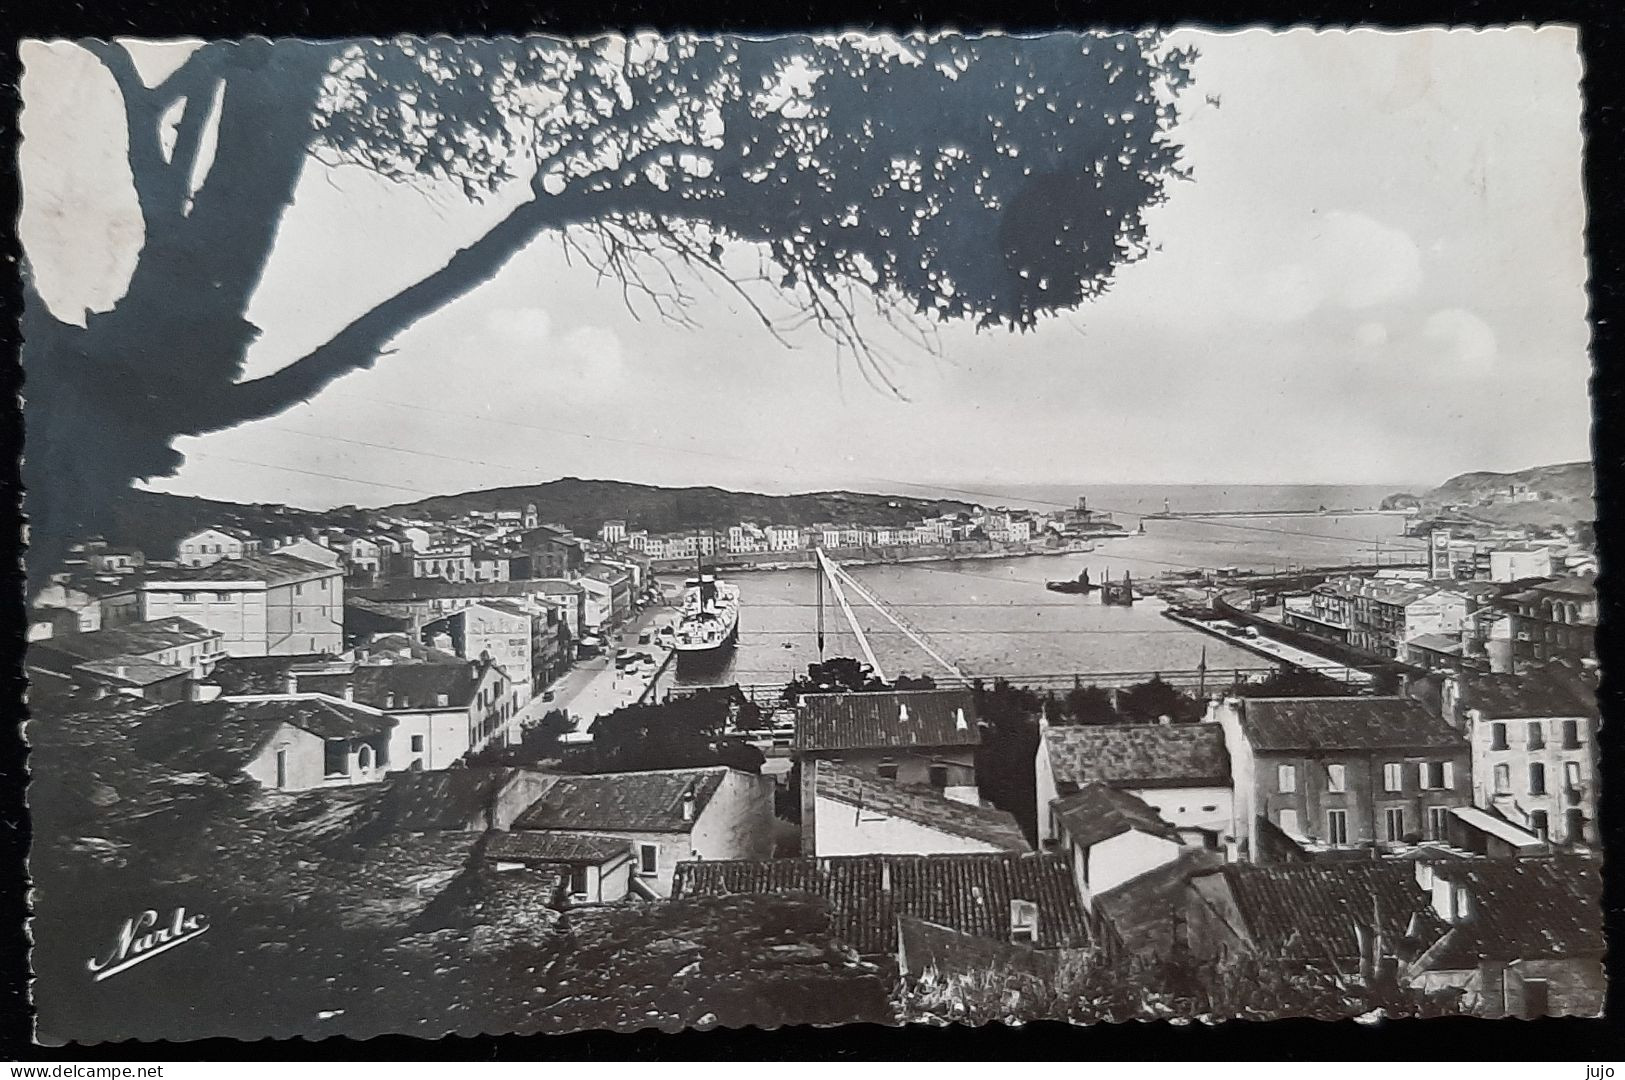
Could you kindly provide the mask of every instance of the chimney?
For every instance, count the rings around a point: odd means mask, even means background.
[[[355,699],[355,693],[353,681],[347,679],[343,687],[343,699],[352,703]]]
[[[899,721],[902,723],[907,723],[909,719],[906,703],[899,702]]]
[[[956,729],[961,732],[965,732],[969,730],[967,721],[964,710],[961,707],[956,710]]]
[[[298,678],[294,673],[290,672],[286,675],[284,682],[285,693],[290,694],[294,694],[298,692]]]
[[[126,665],[120,665],[116,666],[116,676],[121,679],[126,678],[128,670]]]
[[[891,867],[889,860],[882,856],[881,865],[881,888],[883,892],[890,893],[892,888]]]
[[[686,822],[694,822],[696,814],[696,794],[692,784],[684,791],[681,802],[681,810],[682,820]]]

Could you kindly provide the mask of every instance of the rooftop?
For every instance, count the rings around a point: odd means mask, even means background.
[[[442,708],[465,709],[474,696],[480,680],[480,674],[472,663],[395,663],[358,666],[353,673],[302,676],[299,681],[300,689],[343,697],[347,685],[351,689],[354,701],[378,709],[397,711]]]
[[[985,843],[1003,851],[1028,852],[1030,847],[1013,815],[1004,811],[949,799],[933,788],[902,785],[823,760],[815,760],[814,796],[835,800],[912,822],[940,832]]]
[[[723,765],[708,768],[649,771],[559,777],[549,790],[514,820],[512,829],[660,832],[688,833],[730,770]],[[683,811],[684,795],[692,791],[695,803],[693,820],[684,820]]]
[[[1428,633],[1419,635],[1406,641],[1406,646],[1442,654],[1459,655],[1462,650],[1462,642],[1460,637],[1447,634]]]
[[[805,695],[797,712],[796,750],[881,749],[921,746],[973,746],[981,743],[974,694],[965,690],[921,690],[878,693],[830,693]]]
[[[537,578],[506,581],[468,582],[452,582],[430,579],[413,579],[363,591],[359,595],[375,603],[388,604],[419,600],[473,598],[518,597],[537,595],[577,595],[583,591],[580,585],[565,580]]]
[[[110,681],[136,687],[148,686],[171,679],[185,677],[190,674],[191,668],[162,664],[136,658],[116,657],[108,660],[90,661],[76,666],[76,670]]]
[[[206,566],[157,570],[150,567],[142,588],[149,590],[162,589],[173,583],[223,582],[264,582],[270,585],[289,584],[329,577],[342,576],[342,569],[333,565],[325,565],[284,554],[253,554],[237,558],[225,558]]]
[[[1208,723],[1184,724],[1123,724],[1048,726],[1043,737],[1058,788],[1079,787],[1091,781],[1131,788],[1186,786],[1223,786],[1231,784],[1230,762],[1221,725]]]
[[[1177,843],[1182,842],[1179,832],[1154,809],[1135,796],[1098,782],[1088,782],[1074,793],[1055,800],[1051,805],[1072,843],[1085,848],[1130,831],[1137,831]]]
[[[522,770],[504,767],[463,767],[432,771],[410,771],[395,773],[369,788],[370,797],[355,815],[355,839],[362,844],[387,833],[448,831],[474,829],[483,830],[491,826],[490,817],[502,792],[515,782]]]
[[[1255,751],[1371,751],[1395,749],[1458,749],[1465,745],[1462,735],[1410,698],[1349,696],[1345,697],[1262,698],[1243,699],[1237,704],[1242,732]]]
[[[1434,865],[1434,874],[1467,889],[1470,895],[1468,919],[1454,927],[1432,960],[1433,966],[1448,969],[1476,965],[1479,957],[1504,961],[1602,955],[1607,948],[1603,925],[1602,880],[1598,862],[1570,855],[1550,858],[1459,860]]]
[[[345,702],[320,697],[282,698],[256,700],[217,700],[209,702],[187,702],[171,705],[142,718],[132,734],[132,741],[142,755],[180,770],[194,770],[226,776],[234,775],[259,753],[285,723],[324,739],[365,738],[387,733],[394,721]]]
[[[1597,708],[1596,696],[1585,687],[1558,673],[1540,669],[1524,675],[1502,674],[1485,674],[1459,677],[1460,703],[1465,710],[1477,710],[1485,719],[1496,719],[1593,715]]]
[[[486,849],[487,859],[530,864],[602,864],[630,854],[630,842],[624,839],[604,836],[586,836],[522,830],[495,832],[491,836]]]
[[[1417,883],[1415,864],[1404,859],[1280,864],[1230,864],[1192,880],[1201,892],[1217,880],[1227,884],[1241,920],[1260,954],[1284,959],[1353,960],[1360,956],[1356,925],[1375,925],[1391,946],[1405,939],[1416,919],[1422,932],[1417,950],[1436,941],[1444,929]]]
[[[172,617],[89,632],[54,636],[32,646],[83,662],[110,659],[122,656],[140,656],[192,644],[200,644],[220,637],[220,631],[211,630],[185,619]]]
[[[229,696],[238,695],[279,694],[286,691],[290,671],[300,665],[330,662],[331,658],[323,654],[297,654],[293,655],[244,657],[234,656],[223,657],[215,664],[206,682],[220,686],[222,694]]]
[[[932,855],[877,855],[738,861],[710,860],[678,864],[672,894],[680,899],[741,893],[807,893],[824,898],[831,905],[836,935],[864,955],[891,953],[896,947],[898,915],[908,915],[961,931],[1000,940],[1010,940],[1010,900],[1025,899],[1039,906],[1039,947],[1085,947],[1094,941],[1089,918],[1073,885],[1069,860],[1062,854],[977,853]]]

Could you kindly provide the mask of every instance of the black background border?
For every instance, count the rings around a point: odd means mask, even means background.
[[[250,2],[22,1],[0,13],[0,218],[16,223],[19,206],[16,154],[20,39],[128,35],[156,38],[270,36],[340,37],[443,33],[488,36],[535,31],[572,35],[647,27],[752,33],[839,28],[906,30],[921,27],[1037,32],[1057,28],[1196,24],[1215,29],[1254,26],[1479,26],[1560,22],[1578,25],[1585,68],[1583,86],[1593,349],[1594,457],[1597,467],[1602,607],[1604,777],[1625,777],[1621,767],[1620,591],[1612,573],[1619,547],[1625,438],[1606,418],[1621,414],[1625,377],[1619,370],[1625,203],[1625,114],[1620,89],[1625,18],[1618,0],[1423,2],[1192,3],[1187,0],[978,3],[942,0],[929,4],[835,2],[777,6],[723,0],[465,3],[455,7],[418,0],[367,0],[270,6]],[[585,1032],[567,1036],[420,1039],[139,1042],[53,1048],[33,1046],[27,997],[25,749],[16,723],[23,715],[22,645],[24,637],[18,513],[23,426],[16,395],[24,390],[17,360],[20,252],[14,224],[5,232],[0,304],[0,505],[9,521],[0,530],[0,708],[0,954],[0,1058],[40,1061],[153,1060],[917,1060],[1077,1059],[1101,1062],[1125,1060],[1619,1060],[1625,1057],[1625,1025],[1617,1020],[1490,1021],[1461,1019],[1356,1024],[1290,1020],[1210,1026],[1138,1023],[1074,1029],[1058,1024],[979,1028],[792,1027],[681,1034]],[[1604,901],[1610,942],[1617,943],[1625,926],[1622,798],[1605,785],[1600,820],[1610,855]],[[1625,982],[1619,955],[1610,958],[1609,1014],[1619,1015]]]

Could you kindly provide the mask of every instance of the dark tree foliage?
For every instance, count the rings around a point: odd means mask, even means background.
[[[1318,697],[1348,695],[1354,690],[1346,681],[1331,678],[1318,672],[1292,668],[1280,668],[1258,682],[1239,681],[1227,689],[1227,693],[1243,697]]]
[[[1203,704],[1157,676],[1149,680],[1123,689],[1118,695],[1118,709],[1126,722],[1156,722],[1166,717],[1180,723],[1197,721],[1202,717]]]
[[[727,733],[730,728],[749,729],[760,725],[760,709],[725,692],[673,698],[663,703],[628,706],[596,719],[592,725],[593,743],[566,756],[566,763],[589,772],[615,772],[728,765],[748,772],[759,772],[766,758],[759,749]]]
[[[1071,723],[1084,724],[1104,724],[1117,723],[1121,721],[1109,691],[1093,685],[1073,689],[1067,693],[1061,704],[1061,710]]]
[[[808,665],[807,674],[796,678],[786,685],[781,699],[787,704],[794,705],[807,693],[877,693],[897,691],[936,689],[936,684],[930,676],[912,677],[903,673],[890,683],[877,677],[869,666],[854,658],[839,657]]]
[[[128,161],[145,233],[125,294],[106,312],[52,313],[25,277],[24,329],[30,447],[26,466],[36,573],[56,564],[70,535],[93,531],[130,480],[171,475],[182,462],[171,441],[275,415],[348,373],[372,366],[404,330],[494,276],[514,254],[545,235],[597,272],[627,302],[681,325],[697,282],[731,294],[776,334],[811,321],[872,384],[899,393],[890,356],[870,331],[886,321],[924,345],[942,319],[1021,329],[1102,293],[1118,267],[1148,252],[1144,214],[1185,171],[1169,133],[1193,57],[1150,34],[1096,32],[1028,37],[937,34],[886,40],[849,37],[524,39],[210,42],[194,50],[179,68],[149,87],[121,44],[86,39],[124,100]],[[245,317],[308,159],[483,198],[502,190],[526,195],[504,218],[426,277],[352,318],[339,332],[278,372],[243,380],[246,353],[261,331]]]
[[[1039,742],[1039,719],[1046,701],[1031,690],[1013,686],[1003,679],[996,679],[989,688],[979,680],[973,686],[979,719],[983,725],[976,760],[978,786],[982,796],[995,806],[1014,815],[1030,842],[1036,842],[1037,826],[1035,763]]]
[[[493,745],[468,757],[467,764],[477,766],[523,767],[561,756],[560,737],[575,730],[575,724],[563,710],[554,709],[547,712],[535,723],[522,728],[520,743],[510,746]]]

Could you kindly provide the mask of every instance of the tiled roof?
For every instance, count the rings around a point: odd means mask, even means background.
[[[234,771],[250,760],[283,723],[326,739],[364,738],[384,734],[394,726],[392,720],[341,701],[318,698],[273,698],[258,700],[226,700],[177,703],[144,717],[133,736],[145,756],[179,766],[180,761],[189,761],[208,772],[205,762],[228,763]]]
[[[682,807],[685,793],[692,791],[695,799],[694,820],[698,819],[729,771],[724,765],[709,768],[632,772],[560,777],[541,799],[519,814],[512,824],[513,830],[532,829],[598,830],[688,833],[695,822],[683,820]]]
[[[1077,894],[1067,858],[1059,854],[976,853],[945,855],[872,855],[751,861],[695,861],[678,863],[673,886],[674,898],[746,893],[807,893],[824,898],[831,906],[837,934],[863,955],[890,953],[896,948],[898,914],[906,914],[960,931],[1001,940],[1010,939],[1010,900],[1019,898],[1036,902],[1039,909],[1039,947],[1085,947],[1093,942],[1088,917]]]
[[[462,767],[433,771],[407,771],[393,774],[372,787],[373,798],[358,812],[356,831],[364,843],[367,837],[397,832],[428,832],[488,828],[487,816],[500,795],[520,770],[506,767]]]
[[[1098,782],[1085,783],[1076,793],[1055,800],[1051,805],[1072,843],[1086,848],[1131,830],[1135,830],[1178,843],[1182,840],[1177,830],[1154,809],[1135,796]]]
[[[300,654],[296,655],[243,657],[233,656],[224,657],[215,664],[206,682],[220,686],[223,695],[279,694],[287,690],[287,679],[291,669],[303,664],[323,663],[332,659],[322,654]]]
[[[1584,688],[1557,674],[1538,670],[1525,675],[1491,674],[1462,677],[1460,683],[1462,708],[1479,711],[1486,719],[1574,716],[1586,716],[1596,711],[1596,698]]]
[[[1563,856],[1551,858],[1464,860],[1435,864],[1434,873],[1454,884],[1465,886],[1470,894],[1468,919],[1454,927],[1438,952],[1430,957],[1431,966],[1444,969],[1476,966],[1479,958],[1505,961],[1603,955],[1607,947],[1603,929],[1602,882],[1599,864],[1591,859]]]
[[[1591,575],[1577,575],[1558,578],[1535,585],[1531,591],[1545,595],[1554,595],[1575,596],[1589,599],[1596,597],[1596,588],[1595,577]]]
[[[1222,786],[1231,784],[1230,765],[1222,728],[1218,724],[1196,723],[1188,724],[1125,724],[1048,726],[1043,735],[1058,788],[1077,787],[1092,781],[1121,787],[1142,788],[1181,786]]]
[[[824,761],[814,761],[816,775],[814,781],[815,796],[834,800],[912,822],[943,833],[982,842],[1001,850],[1022,852],[1031,850],[1015,818],[1009,812],[948,799],[933,788],[902,785]]]
[[[1431,633],[1419,635],[1406,641],[1407,646],[1437,653],[1450,654],[1459,654],[1462,650],[1462,642],[1459,637],[1447,634],[1438,634]]]
[[[630,854],[630,841],[619,838],[520,830],[493,833],[486,848],[487,857],[493,860],[534,864],[540,863],[601,864]]]
[[[265,582],[270,585],[287,584],[343,575],[337,566],[321,564],[289,555],[277,554],[253,554],[235,558],[225,558],[206,566],[156,570],[150,568],[143,588],[162,589],[173,583],[206,582]]]
[[[506,597],[521,597],[535,595],[576,595],[583,591],[580,585],[565,580],[536,578],[505,581],[471,582],[451,582],[432,579],[416,579],[361,591],[360,595],[373,602],[387,604],[417,600]]]
[[[103,679],[137,687],[148,686],[171,679],[189,676],[191,668],[161,664],[135,658],[116,657],[108,660],[91,661],[76,666],[75,670],[87,673]]]
[[[1348,696],[1323,698],[1253,698],[1240,701],[1240,725],[1254,751],[1321,750],[1457,749],[1465,745],[1463,736],[1412,699],[1397,697]]]
[[[1259,955],[1280,959],[1351,960],[1360,956],[1355,924],[1376,925],[1392,949],[1405,938],[1415,916],[1423,926],[1420,948],[1437,941],[1445,926],[1432,913],[1428,897],[1417,884],[1415,863],[1404,860],[1373,860],[1282,865],[1231,864],[1194,880],[1201,884],[1211,877],[1225,882]]]
[[[472,665],[465,663],[395,663],[359,666],[350,674],[302,676],[299,681],[299,689],[342,696],[347,685],[352,688],[354,701],[378,709],[395,710],[447,708],[467,708],[480,680]],[[445,704],[440,704],[440,696],[445,695]]]
[[[901,748],[906,747],[976,745],[980,742],[974,696],[965,690],[925,690],[879,693],[808,694],[797,711],[796,748],[801,750]]]
[[[190,644],[200,644],[221,636],[219,631],[208,629],[183,618],[172,617],[89,632],[54,636],[36,644],[40,649],[82,661],[102,660],[122,656],[139,656]]]

